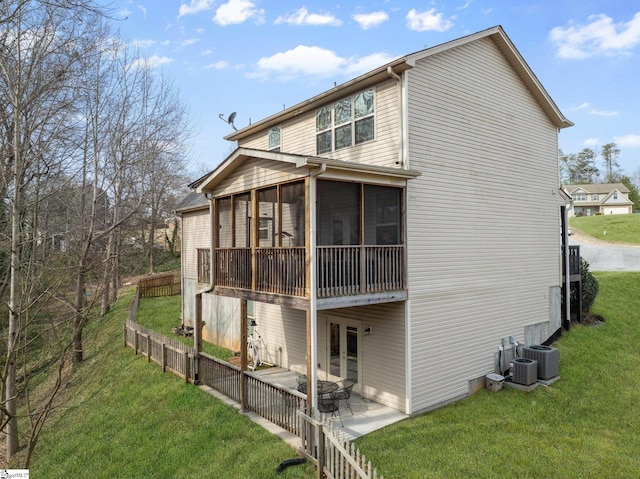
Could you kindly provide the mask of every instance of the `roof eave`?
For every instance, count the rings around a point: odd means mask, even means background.
[[[240,140],[249,136],[255,133],[279,124],[303,113],[317,109],[319,105],[325,104],[339,99],[348,94],[378,83],[381,79],[389,77],[388,70],[390,67],[395,74],[399,74],[412,67],[405,61],[407,57],[401,57],[380,67],[342,84],[275,114],[232,133],[224,137],[225,140],[234,141]]]

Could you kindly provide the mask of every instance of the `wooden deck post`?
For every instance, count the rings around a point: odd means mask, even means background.
[[[241,322],[240,335],[240,367],[241,371],[240,380],[240,412],[246,412],[246,406],[247,378],[245,374],[248,364],[247,344],[248,340],[247,309],[247,299],[242,299],[240,303],[240,318]]]

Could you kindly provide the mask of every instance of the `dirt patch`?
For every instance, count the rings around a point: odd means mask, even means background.
[[[589,312],[585,312],[582,316],[581,324],[591,327],[599,327],[605,323],[605,319],[602,315],[596,314]]]

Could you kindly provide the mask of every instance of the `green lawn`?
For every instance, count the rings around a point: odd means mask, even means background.
[[[136,320],[140,324],[162,334],[176,339],[186,344],[191,345],[195,344],[192,337],[173,335],[172,328],[180,325],[181,295],[176,296],[153,298],[146,298],[140,299]],[[233,352],[227,349],[207,342],[203,342],[203,352],[220,359],[227,360],[233,355]]]
[[[101,328],[96,335],[87,334],[87,360],[81,365],[67,391],[70,402],[51,419],[30,467],[31,478],[90,478],[94,479],[129,478],[157,479],[178,478],[313,478],[315,469],[309,464],[287,468],[280,476],[274,470],[284,460],[296,457],[295,450],[235,410],[193,385],[185,385],[183,380],[170,373],[163,373],[160,367],[122,346],[122,327],[132,295],[119,299],[115,308],[100,324]]]
[[[571,218],[569,223],[571,228],[585,233],[596,238],[610,242],[632,244],[640,244],[640,214],[633,214],[629,215],[601,215],[578,217]]]
[[[640,358],[638,354],[640,335],[640,273],[596,273],[602,289],[592,310],[606,317],[605,324],[597,328],[578,325],[554,344],[560,349],[560,380],[549,387],[539,387],[529,393],[505,388],[495,394],[482,390],[470,398],[415,418],[398,423],[358,440],[358,446],[386,478],[513,478],[549,478],[553,477],[590,478],[624,478],[637,477],[640,470],[640,456],[637,452],[640,442],[640,389],[637,384],[640,373]]]
[[[600,282],[600,293],[592,310],[607,318],[602,327],[575,326],[554,345],[560,349],[560,380],[552,385],[527,392],[504,388],[495,394],[483,390],[465,400],[382,429],[358,440],[357,445],[385,478],[530,478],[569,477],[636,478],[640,469],[640,406],[640,359],[637,352],[640,341],[640,273],[594,273]],[[87,359],[67,391],[74,397],[74,406],[60,411],[50,423],[31,468],[32,477],[58,478],[77,477],[106,478],[116,477],[165,478],[284,478],[315,477],[311,465],[290,467],[278,476],[274,470],[281,461],[295,456],[295,451],[229,407],[172,374],[163,374],[158,366],[122,347],[122,326],[130,297],[121,300],[88,345]]]

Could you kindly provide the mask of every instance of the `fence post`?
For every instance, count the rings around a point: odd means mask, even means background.
[[[189,384],[189,378],[190,374],[189,367],[190,366],[189,361],[189,355],[188,351],[184,351],[184,359],[185,379],[185,383]]]
[[[164,343],[162,343],[162,366],[163,372],[166,372],[167,366],[167,351],[166,344]]]
[[[138,353],[138,334],[137,330],[134,330],[134,350],[136,356]]]
[[[151,342],[152,344],[151,335],[147,335],[147,356],[148,362],[151,362],[151,353],[152,347]]]
[[[324,475],[325,457],[325,436],[323,423],[320,421],[317,426],[318,437],[317,448],[317,459],[318,463],[317,470],[317,479],[323,479]]]
[[[126,322],[125,322],[123,330],[123,334],[124,346],[126,349],[127,345],[127,326]]]

